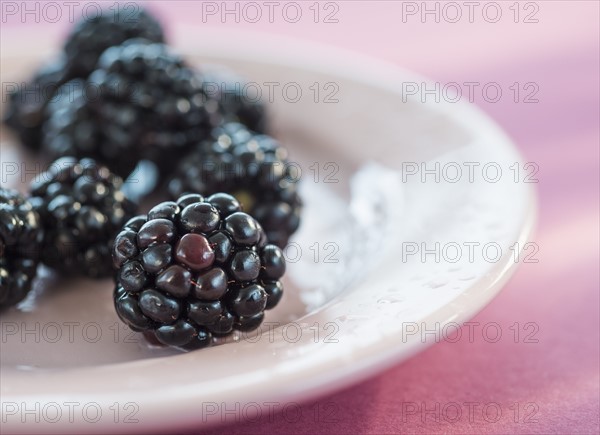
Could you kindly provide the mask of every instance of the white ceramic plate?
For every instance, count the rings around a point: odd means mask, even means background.
[[[266,315],[267,328],[260,336],[242,337],[208,349],[187,353],[150,346],[119,323],[112,307],[111,281],[61,280],[44,270],[32,296],[18,308],[2,314],[0,389],[3,415],[3,432],[105,433],[121,423],[119,430],[144,433],[218,423],[229,410],[253,404],[277,409],[357,382],[424,349],[437,338],[423,331],[454,332],[454,326],[470,318],[496,295],[517,264],[514,257],[526,241],[534,218],[534,197],[528,185],[514,180],[514,163],[524,171],[519,154],[504,133],[476,108],[465,104],[422,103],[419,96],[402,96],[402,83],[421,83],[424,79],[387,64],[352,53],[297,42],[245,34],[179,29],[175,45],[192,59],[225,64],[242,73],[266,91],[265,82],[298,83],[304,97],[293,104],[276,92],[271,109],[276,135],[290,147],[293,160],[302,168],[301,184],[306,205],[303,224],[287,254],[289,261],[285,296],[280,306]],[[26,56],[27,46],[3,51],[2,81],[20,78],[39,58]],[[10,138],[3,136],[1,164],[24,163],[30,170],[35,163],[19,153]],[[424,162],[430,170],[439,162],[439,183],[431,173],[422,183],[420,173],[409,175]],[[24,189],[21,178],[2,166],[9,183]],[[336,102],[322,102],[334,89]],[[503,171],[499,181],[492,182],[498,167]],[[322,91],[315,103],[314,82]],[[464,174],[453,183],[458,166]],[[433,253],[422,255],[424,249],[438,251],[439,259]],[[289,88],[288,99],[296,98]]]

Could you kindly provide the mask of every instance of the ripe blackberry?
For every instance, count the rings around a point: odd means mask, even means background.
[[[208,99],[204,93],[198,73],[186,66],[180,57],[170,52],[166,45],[135,39],[107,49],[98,62],[98,69],[89,77],[86,89],[94,88],[94,95],[76,96],[77,103],[63,108],[61,114],[56,114],[48,128],[47,147],[59,155],[67,149],[77,157],[92,156],[124,178],[137,160],[148,160],[154,162],[163,173],[168,173],[178,160],[180,152],[210,132],[208,108],[212,105],[204,106]]]
[[[55,159],[65,156],[74,156],[78,158],[90,158],[108,166],[111,171],[124,179],[133,171],[137,163],[137,156],[129,149],[120,147],[118,143],[106,140],[104,133],[105,127],[101,126],[90,102],[93,97],[94,87],[82,79],[75,79],[64,84],[57,92],[56,96],[47,108],[48,118],[44,125],[44,149],[51,158]]]
[[[301,202],[285,148],[269,136],[254,134],[241,124],[229,123],[213,130],[211,139],[203,141],[186,157],[182,159],[168,185],[169,192],[174,197],[190,192],[204,195],[220,191],[234,195],[242,204],[245,210],[259,221],[265,231],[268,240],[280,247],[285,247],[289,238],[298,228],[300,221]]]
[[[219,110],[211,115],[211,125],[216,126],[224,123],[235,122],[243,124],[249,129],[255,132],[264,133],[267,127],[267,119],[265,107],[261,102],[260,89],[228,69],[222,68],[217,69],[215,67],[202,70],[203,86],[207,95],[218,102]]]
[[[48,103],[52,98],[59,87],[69,79],[66,69],[66,60],[63,56],[49,63],[40,69],[28,83],[20,83],[16,89],[8,94],[8,102],[4,116],[3,122],[14,131],[22,143],[31,150],[38,151],[42,144],[42,127],[46,118],[45,110]]]
[[[62,158],[52,163],[47,171],[37,176],[31,186],[31,202],[40,215],[45,231],[45,236],[40,259],[43,263],[66,274],[84,274],[93,278],[108,277],[113,272],[110,251],[112,247],[111,242],[124,223],[135,214],[136,206],[125,197],[121,190],[122,180],[104,167],[89,159]]]
[[[243,212],[237,200],[230,195],[218,193],[204,199],[201,195],[191,194],[180,197],[176,202],[164,202],[152,208],[146,216],[139,216],[130,220],[116,238],[113,251],[114,264],[118,269],[114,296],[116,310],[120,318],[134,330],[153,333],[160,342],[172,346],[195,348],[211,344],[211,336],[227,335],[234,330],[249,331],[257,328],[262,321],[265,309],[273,308],[281,299],[283,288],[279,280],[285,272],[285,263],[281,249],[267,243],[263,230],[254,218]]]
[[[162,27],[148,12],[134,4],[128,4],[115,10],[109,9],[102,10],[96,17],[78,22],[64,45],[64,53],[41,68],[29,83],[22,83],[20,87],[9,94],[9,100],[3,122],[14,130],[23,144],[34,151],[39,151],[42,146],[42,127],[48,114],[46,107],[55,94],[56,89],[70,80],[78,78],[86,79],[95,69],[100,55],[108,48],[134,38],[144,38],[149,41],[164,42]]]
[[[36,271],[38,254],[43,235],[38,215],[34,210],[30,202],[28,201],[16,191],[0,188],[0,309],[14,305],[23,299],[29,291]]]
[[[98,15],[90,19],[82,20],[76,24],[65,42],[64,51],[67,58],[71,77],[81,77],[86,78],[96,67],[97,61],[107,48],[120,44],[127,40],[134,38],[143,38],[153,42],[164,42],[163,31],[158,21],[144,9],[136,4],[130,3],[122,6],[117,5],[110,8],[101,10]]]

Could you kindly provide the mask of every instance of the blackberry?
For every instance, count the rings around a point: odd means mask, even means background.
[[[43,143],[42,127],[48,115],[46,107],[53,98],[57,88],[71,80],[79,78],[86,79],[95,69],[100,55],[109,47],[120,44],[130,39],[141,37],[154,42],[164,42],[162,27],[149,13],[135,4],[128,4],[115,10],[105,9],[94,18],[80,21],[69,35],[64,47],[64,53],[41,68],[29,83],[22,83],[20,88],[9,94],[9,101],[4,119],[5,124],[15,131],[22,143],[33,151],[39,151]]]
[[[43,233],[38,215],[28,201],[16,191],[0,188],[0,309],[14,305],[23,299],[29,291],[36,272],[39,247],[42,241]]]
[[[163,31],[158,21],[144,9],[137,4],[129,3],[124,5],[101,10],[99,14],[93,18],[79,21],[75,26],[66,40],[64,47],[64,52],[67,58],[71,77],[81,77],[86,78],[96,67],[97,61],[107,48],[120,44],[127,40],[135,38],[142,38],[155,42],[164,42]]]
[[[210,132],[207,98],[202,88],[198,73],[186,66],[180,57],[170,52],[166,45],[139,39],[134,39],[106,50],[98,62],[98,69],[91,74],[84,89],[94,88],[94,95],[76,95],[76,103],[59,109],[49,126],[46,147],[59,155],[63,152],[69,152],[78,157],[92,156],[125,178],[138,160],[148,160],[154,163],[162,173],[168,173],[178,160],[178,153]]]
[[[209,131],[209,115],[205,105],[208,100],[202,88],[202,82],[196,71],[188,67],[179,56],[171,52],[167,45],[138,40],[133,40],[107,50],[102,56],[99,62],[99,67],[89,79],[99,85],[99,97],[94,107],[101,120],[108,122],[105,132],[107,142],[113,142],[124,148],[138,149],[140,157],[153,161],[163,168],[176,158],[173,153],[207,135]]]
[[[266,135],[255,134],[239,123],[229,123],[214,129],[211,138],[200,143],[188,156],[183,158],[168,184],[169,193],[174,197],[191,192],[205,195],[220,191],[234,195],[242,204],[245,210],[257,219],[265,230],[267,239],[279,247],[285,247],[289,238],[298,228],[300,221],[301,202],[286,151],[277,141]]]
[[[89,83],[81,79],[75,79],[65,84],[57,91],[57,95],[47,108],[48,118],[44,126],[44,149],[53,160],[65,156],[75,156],[79,158],[89,157],[103,164],[108,165],[110,170],[125,179],[134,169],[137,163],[137,157],[126,148],[120,147],[118,143],[105,140],[103,132],[106,127],[102,127],[99,123],[95,112],[89,103],[93,97],[92,93],[94,89]]]
[[[126,198],[121,190],[122,182],[121,178],[113,174],[105,167],[90,159],[79,160],[67,157],[58,160],[51,164],[47,171],[37,176],[31,185],[32,203],[40,215],[45,231],[45,235],[40,260],[46,265],[68,275],[82,274],[95,278],[110,276],[112,272],[111,249],[111,242],[124,223],[135,214],[136,206]]]
[[[13,129],[20,140],[26,147],[34,151],[39,151],[42,144],[42,127],[46,119],[46,106],[55,94],[56,90],[70,78],[66,69],[66,60],[63,56],[49,63],[40,69],[29,82],[19,84],[18,88],[8,94],[8,102],[3,121],[9,128]]]
[[[268,244],[263,230],[254,218],[243,212],[237,200],[228,194],[217,193],[205,199],[199,194],[184,195],[175,202],[164,202],[151,209],[147,215],[134,218],[127,223],[116,238],[113,251],[114,264],[118,269],[114,298],[117,315],[134,330],[153,334],[159,341],[167,345],[188,348],[204,347],[211,343],[211,337],[229,335],[233,330],[249,331],[257,328],[263,320],[264,310],[273,308],[281,298],[283,289],[280,280],[285,271],[285,263],[282,252],[278,247]]]
[[[260,89],[251,83],[226,68],[213,68],[203,69],[203,85],[208,96],[218,102],[219,110],[211,116],[211,125],[216,126],[224,123],[235,122],[243,124],[249,129],[255,132],[264,133],[267,128],[267,119],[265,106],[260,101]]]

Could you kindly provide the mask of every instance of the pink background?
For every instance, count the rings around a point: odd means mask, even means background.
[[[311,23],[312,15],[293,25],[276,15],[276,23],[222,23],[218,15],[201,22],[201,2],[154,2],[150,5],[170,27],[182,23],[204,26],[229,26],[305,38],[366,53],[420,73],[440,82],[498,82],[506,93],[513,82],[538,84],[537,103],[516,103],[508,96],[497,103],[487,103],[477,93],[475,103],[493,118],[514,138],[526,160],[538,164],[539,221],[533,240],[539,246],[538,263],[523,264],[501,294],[472,321],[483,325],[496,322],[504,333],[497,343],[486,342],[478,328],[473,341],[443,342],[368,381],[301,407],[300,416],[276,414],[253,422],[235,422],[212,432],[235,434],[258,433],[366,433],[599,433],[599,424],[599,160],[599,3],[595,1],[537,1],[537,23],[523,23],[526,14],[534,9],[521,1],[519,23],[514,23],[513,2],[498,2],[503,14],[498,23],[487,22],[478,8],[470,24],[463,1],[463,17],[458,23],[436,22],[431,14],[423,24],[419,15],[410,16],[402,23],[403,2],[383,1],[339,1],[338,23]],[[2,27],[23,26],[43,30],[46,37],[59,37],[68,23],[51,24],[9,16]],[[528,343],[524,337],[535,329],[537,342]],[[515,344],[514,329],[509,328],[519,321],[520,337]],[[311,13],[308,6],[314,2],[301,2],[304,15]],[[454,422],[455,404],[460,407],[463,415]],[[502,413],[496,421],[496,403]],[[435,8],[435,2],[428,2],[427,8]]]

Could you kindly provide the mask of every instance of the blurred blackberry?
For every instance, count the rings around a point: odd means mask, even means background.
[[[69,275],[84,274],[93,278],[108,277],[113,271],[110,251],[112,247],[111,242],[124,223],[135,214],[135,205],[125,197],[121,190],[122,182],[121,178],[112,174],[107,168],[90,159],[61,158],[52,163],[47,171],[37,176],[31,186],[31,202],[40,215],[45,231],[44,243],[41,250],[41,261],[48,266]]]
[[[22,300],[29,291],[36,272],[38,254],[43,235],[38,215],[28,201],[16,191],[0,188],[0,309],[14,305]]]
[[[249,82],[227,69],[205,68],[202,73],[204,90],[208,96],[218,102],[219,110],[211,115],[211,125],[217,126],[223,123],[234,122],[243,124],[252,131],[262,133],[266,132],[267,126],[267,119],[265,107],[261,102],[260,88],[255,87]]]
[[[55,94],[56,89],[70,80],[77,78],[86,79],[95,68],[100,55],[108,48],[134,38],[144,38],[149,41],[164,42],[163,30],[157,20],[138,5],[131,3],[118,8],[118,10],[106,9],[92,19],[80,21],[74,28],[64,45],[64,53],[41,68],[29,82],[20,84],[19,89],[9,93],[9,101],[4,118],[5,124],[14,130],[23,144],[34,151],[39,151],[42,145],[42,127],[47,115],[46,107]]]
[[[56,96],[47,108],[48,119],[44,125],[44,149],[52,159],[69,156],[80,158],[91,158],[102,164],[107,165],[112,172],[123,178],[127,177],[133,170],[137,163],[137,158],[133,150],[120,147],[118,143],[106,140],[104,133],[105,128],[99,122],[91,100],[96,98],[97,87],[81,79],[75,79],[64,84],[57,92]]]
[[[93,145],[97,148],[95,155],[111,168],[118,168],[121,160],[137,161],[144,159],[154,162],[163,173],[168,173],[179,159],[181,150],[207,136],[210,131],[208,107],[204,105],[208,100],[202,88],[200,78],[196,72],[186,66],[180,57],[170,52],[166,45],[136,39],[108,49],[100,58],[97,68],[87,82],[98,90],[95,98],[86,98],[85,107],[81,109],[81,118],[94,120],[96,131],[101,131],[100,142]],[[77,155],[84,155],[91,150],[78,150]],[[81,120],[75,115],[73,122],[77,123]],[[72,131],[77,132],[80,127],[73,127]],[[85,136],[90,133],[87,125]],[[78,141],[74,140],[74,146],[79,146]]]
[[[69,79],[66,69],[66,61],[64,57],[60,57],[40,69],[29,82],[18,83],[18,88],[8,94],[8,102],[4,116],[3,122],[14,131],[22,143],[28,148],[36,152],[42,147],[42,127],[46,117],[45,108],[59,87]]]
[[[283,288],[279,280],[285,272],[285,263],[282,252],[277,246],[267,244],[263,230],[254,218],[242,211],[239,202],[230,195],[218,193],[205,199],[199,194],[184,195],[175,202],[164,202],[152,208],[147,216],[139,216],[128,222],[116,238],[113,251],[114,264],[119,269],[114,297],[116,310],[120,318],[134,330],[150,332],[161,342],[168,345],[187,348],[205,347],[211,343],[211,337],[229,335],[233,330],[250,331],[257,328],[263,320],[264,310],[273,308],[281,299]]]
[[[199,193],[204,195],[220,191],[233,195],[239,200],[246,211],[257,219],[265,230],[268,240],[280,247],[285,247],[289,238],[298,228],[300,221],[301,202],[286,150],[270,136],[254,134],[241,124],[229,123],[213,130],[211,139],[203,141],[186,157],[182,159],[168,185],[169,191],[173,198],[185,193]]]
[[[118,45],[131,38],[144,38],[153,42],[164,42],[163,31],[158,21],[144,9],[132,2],[125,5],[117,5],[116,11],[114,6],[109,9],[103,9],[96,17],[79,21],[72,30],[65,43],[64,49],[68,62],[71,77],[81,77],[86,78],[95,69],[99,58],[107,48]]]

